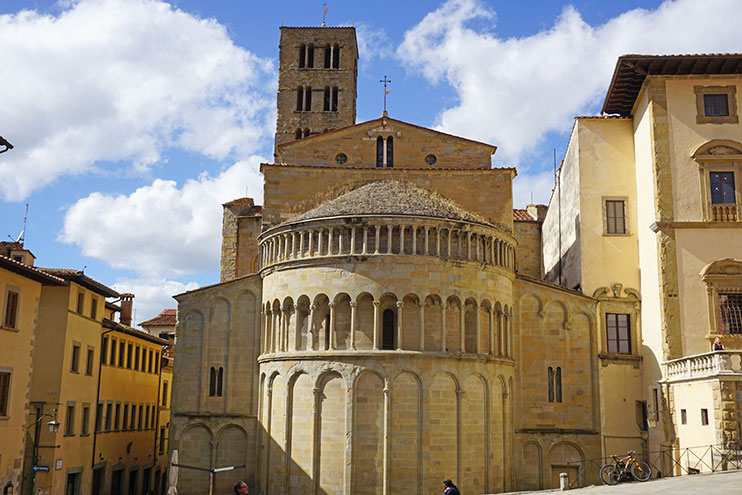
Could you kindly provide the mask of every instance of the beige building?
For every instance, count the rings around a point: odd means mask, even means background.
[[[647,400],[649,450],[679,453],[684,448],[704,447],[679,461],[681,467],[663,466],[662,470],[717,470],[721,459],[741,444],[740,415],[742,404],[742,232],[738,210],[741,199],[742,128],[738,119],[741,55],[629,56],[620,57],[602,111],[610,117],[577,117],[543,228],[545,278],[578,289],[600,300],[617,289],[636,302],[637,311],[611,309],[601,303],[598,336],[619,352],[599,359],[624,362],[622,377],[605,375],[605,391],[631,387],[630,395]],[[601,396],[609,423],[614,425],[615,398],[604,392]],[[711,352],[716,337],[721,337],[725,351]]]
[[[588,480],[587,461],[631,449],[646,453],[651,449],[647,412],[641,260],[636,230],[616,234],[616,203],[609,224],[591,201],[624,201],[624,225],[638,226],[638,208],[630,209],[640,181],[621,169],[635,164],[631,122],[627,118],[578,120],[553,203],[512,210],[513,168],[491,168],[496,147],[391,118],[386,112],[376,120],[355,124],[356,43],[353,28],[281,28],[278,115],[274,164],[263,163],[264,205],[244,197],[223,205],[221,282],[178,295],[177,352],[170,445],[179,455],[178,493],[228,492],[238,478],[273,493],[382,494],[439,491],[442,478],[452,477],[467,494],[556,487],[563,471],[577,484]],[[616,169],[580,181],[581,160],[596,164],[607,158]],[[307,87],[329,89],[329,107],[306,105]],[[317,60],[334,59],[338,46],[338,67],[317,66]],[[332,88],[345,69],[343,81],[335,107]],[[563,203],[555,224],[555,198]],[[589,223],[589,233],[581,227],[583,215]],[[310,45],[315,64],[307,66]]]

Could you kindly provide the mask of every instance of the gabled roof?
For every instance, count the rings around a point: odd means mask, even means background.
[[[377,123],[381,124],[382,120],[390,121],[404,126],[408,126],[413,128],[451,138],[486,147],[491,149],[491,154],[494,154],[497,149],[494,145],[458,136],[396,119],[387,116],[383,116],[378,118],[363,122],[333,129],[301,139],[297,139],[285,142],[278,145],[279,149],[292,146],[301,143],[305,143],[309,142],[313,139],[330,136],[351,129]]]
[[[413,184],[390,180],[383,180],[365,184],[320,205],[291,219],[290,222],[301,221],[323,218],[341,216],[390,215],[419,216],[443,218],[462,221],[466,221],[491,225],[487,220],[462,208],[436,192],[421,188]]]
[[[623,116],[629,116],[646,77],[654,75],[699,75],[722,74],[742,74],[742,53],[729,53],[727,54],[696,54],[674,55],[642,55],[632,54],[619,57],[614,72],[603,106],[602,112],[606,114],[617,114]]]

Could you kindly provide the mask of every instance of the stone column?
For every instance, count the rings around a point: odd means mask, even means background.
[[[440,238],[442,230],[441,228],[437,227],[435,228],[436,232],[436,256],[440,257],[441,255],[440,242]]]
[[[379,252],[380,238],[380,232],[381,226],[376,224],[375,229],[375,241],[374,254],[378,254]]]
[[[392,238],[393,226],[389,225],[387,225],[388,235],[387,250],[387,254],[392,254]]]
[[[339,232],[338,253],[339,254],[343,254],[344,248],[343,244],[344,238],[344,230],[346,230],[342,227],[338,228]]]
[[[405,232],[406,226],[400,224],[399,228],[400,236],[399,252],[400,256],[405,254],[404,249],[404,244]]]
[[[322,248],[323,250],[322,243],[322,233],[323,229],[319,227],[318,232],[318,238],[317,245],[318,243],[317,250],[317,256],[322,256]]]
[[[425,350],[424,341],[424,302],[420,300],[419,305],[419,323],[420,327],[419,348],[420,352]],[[426,232],[427,234],[427,229]]]
[[[448,229],[447,242],[447,257],[449,258],[453,258],[451,251],[451,242],[452,232],[450,228]]]
[[[384,378],[384,385],[383,393],[384,397],[384,437],[383,456],[383,478],[382,495],[390,495],[390,488],[389,484],[390,472],[391,434],[391,422],[392,418],[391,411],[391,395],[388,378]]]
[[[429,227],[426,226],[424,229],[424,255],[429,255]]]
[[[396,305],[398,309],[397,316],[397,335],[396,350],[401,350],[402,337],[403,319],[403,309],[404,305],[403,301],[397,301]]]
[[[329,341],[326,345],[326,349],[332,350],[336,348],[335,322],[335,303],[333,302],[328,303],[330,319],[329,317]]]
[[[466,237],[467,245],[467,260],[471,260],[471,253],[472,233],[468,232]]]
[[[413,225],[412,227],[411,225],[412,241],[412,255],[416,255],[417,253],[417,226]]]
[[[357,301],[350,301],[351,313],[350,337],[350,350],[356,350],[356,345],[355,341],[356,337],[355,335],[356,331],[356,315]]]
[[[368,252],[368,227],[364,225],[363,230],[362,253],[363,254],[367,254]]]
[[[300,233],[299,231],[299,250],[298,257],[303,259],[304,255],[304,236],[305,232],[301,231]]]
[[[312,391],[313,393],[312,430],[312,453],[313,451],[311,467],[312,481],[310,491],[310,495],[317,495],[318,491],[320,475],[320,441],[319,437],[321,425],[321,408],[322,395],[319,388],[313,387]]]
[[[296,257],[296,232],[292,232],[290,235],[291,241],[291,246],[288,258],[292,259]]]
[[[465,315],[466,307],[464,302],[460,302],[460,315],[459,322],[460,326],[459,331],[459,340],[460,338],[459,347],[459,352],[465,352]]]
[[[355,226],[351,226],[351,234],[350,249],[349,253],[351,254],[355,254],[356,236],[356,232],[357,228]]]
[[[260,344],[261,354],[265,352],[266,340],[266,312],[263,310],[261,310],[261,346]]]
[[[309,230],[308,233],[308,243],[307,256],[311,258],[313,255],[313,244],[314,230]]]
[[[441,301],[441,352],[446,352],[446,344],[445,340],[446,334],[446,306],[445,302]]]
[[[481,308],[477,307],[475,307],[476,315],[475,321],[476,329],[476,353],[480,353],[481,337],[480,326],[481,322],[480,319],[480,314]]]
[[[373,321],[373,350],[379,350],[378,344],[379,336],[378,337],[379,329],[379,315],[380,301],[373,301],[374,310]]]
[[[489,346],[488,352],[490,355],[494,354],[493,350],[494,346],[493,337],[494,337],[493,332],[493,308],[490,307],[488,311],[488,319],[489,343],[488,348]]]
[[[303,323],[301,318],[299,316],[298,306],[294,314],[295,314],[295,333],[291,350],[293,351],[300,350],[301,345],[300,345],[303,327]]]
[[[334,233],[334,228],[329,228],[328,231],[328,241],[327,254],[328,256],[332,254],[332,248]]]

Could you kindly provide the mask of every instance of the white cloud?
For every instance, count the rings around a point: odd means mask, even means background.
[[[519,173],[513,181],[513,208],[523,208],[529,204],[548,204],[554,184],[554,177],[553,173],[549,171],[543,172]]]
[[[189,180],[179,188],[174,181],[157,179],[152,184],[138,189],[129,195],[108,195],[97,192],[77,201],[66,214],[59,240],[79,247],[84,255],[102,260],[115,269],[128,269],[147,276],[156,276],[214,271],[218,270],[221,236],[222,204],[244,195],[254,198],[257,204],[262,204],[262,181],[257,165],[266,159],[253,157],[234,165],[215,177],[204,173],[196,179]]]
[[[359,58],[362,62],[359,69],[363,71],[364,67],[371,66],[374,59],[379,59],[388,57],[394,55],[394,48],[386,32],[383,28],[374,28],[370,25],[364,22],[356,22],[350,25],[355,25],[359,54]]]
[[[0,199],[19,200],[63,175],[79,175],[90,171],[100,161],[128,163],[128,173],[141,173],[162,159],[162,151],[171,146],[221,160],[226,157],[244,158],[255,152],[273,133],[275,82],[274,62],[262,59],[232,43],[225,28],[213,19],[199,19],[158,0],[83,0],[64,4],[65,9],[58,17],[27,11],[0,16],[0,76],[3,102],[0,123],[3,135],[16,146],[0,163]]]
[[[446,81],[458,95],[458,104],[443,111],[438,118],[438,127],[448,132],[494,143],[499,146],[498,157],[513,161],[536,149],[548,131],[567,132],[572,124],[572,117],[597,108],[605,94],[618,56],[627,53],[658,54],[738,51],[742,41],[742,12],[738,0],[687,0],[667,1],[654,11],[638,9],[627,12],[599,26],[588,25],[574,8],[567,6],[551,28],[526,37],[505,39],[497,37],[494,30],[487,31],[471,27],[474,21],[480,26],[486,23],[494,26],[495,13],[476,0],[450,0],[428,15],[417,25],[408,31],[396,55],[408,69],[422,73],[431,82]],[[713,25],[703,22],[713,12]]]
[[[135,293],[132,322],[133,326],[139,327],[139,323],[147,320],[156,316],[164,309],[173,309],[177,307],[177,303],[171,296],[198,288],[199,284],[193,281],[185,283],[163,278],[149,278],[118,279],[112,288],[123,293]]]

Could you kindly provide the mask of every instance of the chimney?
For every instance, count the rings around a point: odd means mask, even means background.
[[[119,320],[122,325],[131,326],[132,320],[132,314],[133,300],[135,295],[131,293],[121,293],[121,309],[120,316]]]
[[[547,205],[537,204],[532,205],[527,205],[527,211],[534,219],[538,221],[543,222],[547,213],[548,209]]]

